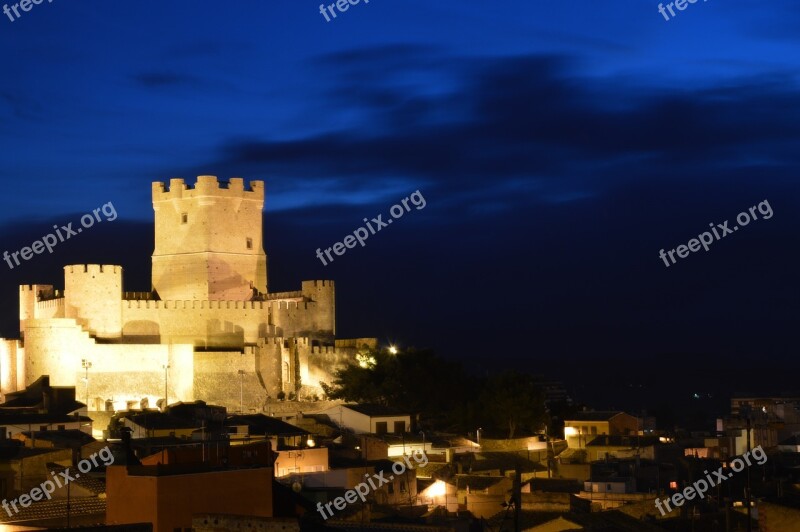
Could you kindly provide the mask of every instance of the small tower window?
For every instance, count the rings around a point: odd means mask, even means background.
[[[252,249],[253,247],[253,243],[252,238],[246,238],[246,248],[248,249]]]
[[[186,224],[188,221],[188,213],[182,213],[181,216],[181,222],[182,224]]]

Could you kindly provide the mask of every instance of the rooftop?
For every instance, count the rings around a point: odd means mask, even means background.
[[[225,426],[248,426],[250,435],[278,436],[280,437],[291,436],[304,436],[309,434],[307,431],[278,419],[261,414],[249,414],[247,415],[235,415],[228,418],[225,422]]]
[[[579,412],[569,417],[565,422],[577,421],[596,422],[608,421],[618,415],[625,413],[621,411],[591,411],[587,412]]]
[[[376,404],[345,404],[341,406],[354,411],[371,417],[392,416],[399,416],[410,415],[408,412],[382,405]]]

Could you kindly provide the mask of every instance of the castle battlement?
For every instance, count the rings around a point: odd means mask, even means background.
[[[331,355],[336,354],[336,348],[333,346],[313,346],[311,353],[315,355]]]
[[[285,310],[298,309],[302,308],[304,309],[308,309],[308,302],[300,301],[286,301],[280,300],[270,302],[271,307],[276,310]],[[277,306],[274,304],[277,303]]]
[[[183,310],[188,309],[200,310],[204,309],[221,310],[234,310],[238,309],[245,310],[264,310],[268,308],[269,304],[262,301],[239,301],[235,300],[231,301],[221,300],[164,300],[142,299],[124,299],[123,303],[127,309],[179,309]]]
[[[315,287],[326,287],[331,288],[329,287],[334,287],[334,281],[332,280],[309,280],[307,281],[303,281],[304,284],[307,283]]]
[[[303,295],[302,291],[289,291],[287,292],[275,292],[266,294],[266,300],[291,299],[302,299]]]
[[[264,182],[259,180],[250,180],[249,188],[245,189],[243,178],[236,177],[226,181],[219,181],[217,176],[198,176],[195,185],[186,184],[183,178],[174,178],[170,179],[168,188],[164,182],[152,182],[152,198],[154,202],[183,198],[194,198],[204,196],[212,196],[248,199],[264,201]]]
[[[96,275],[99,274],[115,274],[122,273],[122,266],[116,265],[86,264],[79,264],[75,265],[68,265],[64,267],[65,273],[74,274],[81,274],[83,273]]]

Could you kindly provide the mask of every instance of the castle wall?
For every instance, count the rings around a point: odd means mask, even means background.
[[[247,344],[255,344],[260,336],[271,334],[274,329],[269,323],[269,302],[223,301],[162,301],[132,300],[123,302],[122,308],[123,320],[123,333],[127,341],[139,339],[143,342],[178,343],[189,343],[199,347],[233,347],[240,348]]]
[[[13,391],[17,391],[18,351],[20,348],[20,344],[18,340],[4,339],[0,339],[0,391],[3,394]]]
[[[164,365],[169,364],[169,385],[170,403],[179,400],[190,401],[194,399],[193,384],[193,347],[189,345],[162,345],[98,344],[72,319],[29,320],[26,337],[25,356],[25,387],[42,375],[49,375],[52,386],[75,386],[78,400],[86,401],[86,371],[81,364],[84,359],[93,364],[88,372],[90,409],[103,409],[103,405],[96,402],[112,399],[118,409],[128,400],[138,401],[145,397],[149,397],[151,406],[164,395]]]
[[[341,349],[329,346],[313,346],[308,357],[308,380],[302,384],[319,388],[322,381],[330,385],[337,370],[342,369],[348,364],[352,362],[355,358],[356,351],[352,349]]]
[[[65,266],[64,317],[74,319],[91,334],[100,338],[117,338],[121,336],[122,330],[121,302],[122,292],[122,266],[86,264]]]
[[[308,300],[300,301],[293,299],[269,301],[271,322],[275,327],[275,334],[284,337],[307,337],[327,343],[332,343],[335,333],[335,293],[334,282],[329,280],[315,280],[311,281],[303,281],[301,295]]]
[[[63,299],[55,299],[56,297],[63,298],[63,293],[55,290],[52,285],[32,284],[20,286],[19,295],[20,334],[24,332],[26,320],[31,319],[55,317],[63,317]]]
[[[171,341],[179,343],[191,343],[199,347],[217,347],[240,348],[248,344],[256,344],[259,338],[271,336],[292,337],[310,337],[317,340],[333,341],[333,329],[332,286],[327,286],[323,289],[309,294],[319,298],[320,302],[287,300],[253,301],[174,301],[128,300],[122,302],[123,336],[133,341],[164,343]],[[319,294],[330,295],[322,298]]]
[[[264,186],[262,181],[250,181],[250,190],[245,190],[242,178],[231,178],[226,187],[213,176],[199,176],[194,186],[187,186],[182,179],[171,179],[168,191],[162,182],[154,182],[152,186],[152,198],[155,215],[155,248],[153,254],[153,286],[162,300],[249,300],[255,289],[262,293],[267,291],[267,265],[262,239],[262,214],[264,202]]]
[[[240,398],[243,413],[261,412],[267,398],[267,391],[261,380],[259,363],[253,349],[249,349],[244,352],[234,351],[200,352],[194,353],[194,387],[195,395],[208,403],[225,406],[230,413],[240,411]],[[244,371],[243,375],[238,374],[240,370]]]

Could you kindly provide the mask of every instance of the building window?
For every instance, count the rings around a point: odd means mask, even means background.
[[[253,249],[253,243],[252,238],[248,238],[250,237],[246,238],[246,248],[249,250]]]
[[[42,431],[43,432],[48,430],[48,426],[47,425],[44,425],[40,426],[40,431]]]
[[[188,221],[188,213],[182,213],[181,216],[181,222],[182,224],[186,224]]]
[[[376,422],[376,434],[386,434],[388,431],[387,422]]]
[[[582,426],[582,434],[588,434],[588,426]]]
[[[394,484],[390,482],[389,484],[388,482],[388,493],[390,494],[394,494]]]
[[[407,490],[406,483],[405,481],[401,481],[400,484],[400,492],[402,493],[406,493]]]
[[[591,429],[591,433],[592,435],[596,435],[597,433],[597,428],[596,426],[592,426]]]
[[[58,429],[59,431],[63,431],[67,429],[66,428],[65,425],[61,424],[63,425],[58,425]]]
[[[394,424],[394,432],[397,433],[402,433],[406,431],[405,426],[405,421],[395,421]]]

